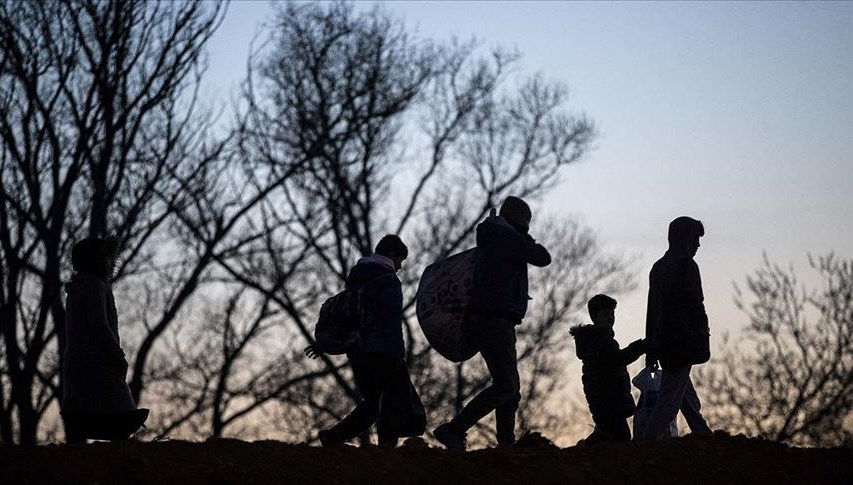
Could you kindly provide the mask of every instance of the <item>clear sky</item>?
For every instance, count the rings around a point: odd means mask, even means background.
[[[584,111],[597,122],[601,133],[594,150],[581,163],[565,170],[562,184],[540,205],[546,211],[566,210],[582,216],[610,248],[639,256],[640,288],[621,299],[617,314],[617,337],[624,343],[643,334],[647,270],[666,248],[666,226],[672,218],[686,214],[702,220],[707,228],[697,259],[702,272],[715,346],[723,329],[736,331],[748,323],[732,304],[733,285],[761,263],[762,252],[786,266],[790,263],[807,282],[807,254],[834,251],[840,256],[853,259],[853,71],[853,2],[681,2],[405,2],[383,3],[424,36],[443,40],[453,35],[516,48],[524,54],[522,69],[568,83],[572,91],[572,108]],[[235,1],[211,45],[209,89],[227,102],[244,74],[248,44],[272,10],[268,2]]]

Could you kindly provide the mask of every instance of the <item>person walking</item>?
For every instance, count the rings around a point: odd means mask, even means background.
[[[692,365],[704,363],[710,359],[709,342],[709,326],[705,308],[699,268],[694,259],[700,245],[699,238],[705,235],[704,225],[699,221],[683,215],[670,222],[668,234],[669,249],[653,266],[650,272],[646,327],[646,339],[648,348],[646,366],[651,369],[657,369],[659,361],[661,368],[661,387],[646,428],[642,433],[642,440],[662,440],[669,424],[680,410],[692,432],[697,435],[710,436],[712,432],[701,413],[701,404],[690,377]]]
[[[356,386],[362,399],[346,417],[330,429],[320,431],[318,435],[322,446],[340,445],[360,435],[376,422],[380,446],[395,447],[399,438],[397,431],[385,415],[396,406],[391,401],[399,395],[398,383],[403,379],[408,385],[407,372],[405,368],[402,320],[403,313],[402,286],[396,275],[408,255],[408,248],[397,235],[386,235],[378,242],[373,255],[361,258],[350,271],[346,279],[346,289],[355,291],[363,287],[361,294],[361,303],[364,313],[361,318],[360,340],[358,346],[347,352]],[[305,352],[311,359],[318,356],[324,351],[315,344],[306,348]]]
[[[477,252],[474,264],[471,302],[466,324],[466,332],[484,360],[492,380],[491,385],[475,396],[452,420],[437,427],[432,433],[438,441],[450,450],[465,451],[467,431],[488,414],[495,410],[498,446],[507,447],[514,445],[516,412],[520,401],[520,381],[517,362],[515,326],[520,324],[526,313],[528,305],[528,263],[541,268],[551,263],[550,253],[528,234],[532,213],[527,203],[518,197],[509,196],[502,205],[498,216],[493,213],[477,227]]]

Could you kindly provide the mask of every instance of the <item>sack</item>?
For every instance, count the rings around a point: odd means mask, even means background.
[[[469,359],[478,352],[470,343],[466,335],[466,319],[468,307],[470,303],[473,278],[473,270],[476,253],[476,247],[435,262],[427,267],[421,277],[416,297],[416,311],[419,323],[430,345],[442,356],[454,362],[461,362]]]
[[[632,384],[640,390],[640,395],[633,419],[635,440],[644,435],[646,427],[650,419],[660,389],[661,381],[661,371],[653,372],[649,369],[644,367],[632,380]],[[664,434],[667,437],[678,437],[678,432],[676,419],[672,419]]]
[[[421,400],[412,382],[405,362],[402,362],[393,376],[393,380],[382,400],[383,412],[378,427],[384,430],[389,430],[394,435],[400,437],[412,437],[422,435],[426,430],[426,413]]]
[[[317,322],[315,326],[314,337],[316,343],[324,353],[335,355],[343,354],[359,345],[361,339],[360,332],[365,314],[363,299],[363,292],[366,287],[379,279],[393,273],[385,273],[370,280],[356,288],[344,290],[328,299],[322,304]]]

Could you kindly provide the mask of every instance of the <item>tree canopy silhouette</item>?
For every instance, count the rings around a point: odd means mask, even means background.
[[[809,258],[810,266],[819,275],[820,286],[812,289],[801,286],[792,268],[786,269],[774,263],[765,255],[763,265],[747,278],[748,296],[738,289],[735,302],[749,316],[750,325],[738,345],[725,345],[722,359],[705,372],[704,386],[711,415],[718,426],[793,444],[818,445],[837,445],[853,441],[853,289],[853,261],[841,259],[831,253],[817,258]]]

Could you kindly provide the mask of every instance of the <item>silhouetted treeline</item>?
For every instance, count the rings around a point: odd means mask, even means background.
[[[225,4],[206,2],[102,2],[94,1],[7,2],[0,6],[0,160],[3,176],[0,218],[2,244],[0,436],[7,443],[60,439],[56,405],[61,389],[64,307],[61,289],[70,276],[69,246],[84,237],[114,235],[122,241],[114,284],[130,371],[129,383],[135,401],[152,408],[151,434],[196,436],[246,435],[308,439],[312,428],[338,420],[350,405],[339,400],[340,391],[357,400],[349,370],[339,358],[309,364],[299,352],[309,341],[320,301],[341,288],[347,267],[372,248],[376,234],[395,231],[413,243],[405,281],[407,358],[430,415],[441,417],[487,383],[486,373],[477,364],[451,365],[431,354],[414,321],[413,294],[417,277],[427,262],[472,245],[472,228],[508,193],[535,198],[554,186],[563,167],[581,158],[594,136],[594,126],[582,116],[566,114],[566,88],[538,77],[510,76],[519,54],[497,48],[487,52],[471,41],[442,43],[413,36],[399,20],[379,9],[360,11],[345,3],[281,6],[271,24],[268,41],[254,51],[233,119],[225,136],[215,136],[208,101],[198,98],[206,59],[203,48],[225,16]],[[632,285],[623,258],[602,254],[593,233],[573,220],[556,218],[541,229],[556,248],[554,269],[543,275],[530,324],[521,337],[520,359],[531,387],[521,413],[521,427],[553,423],[555,414],[540,404],[565,382],[559,378],[567,356],[556,330],[592,290],[621,291]]]

